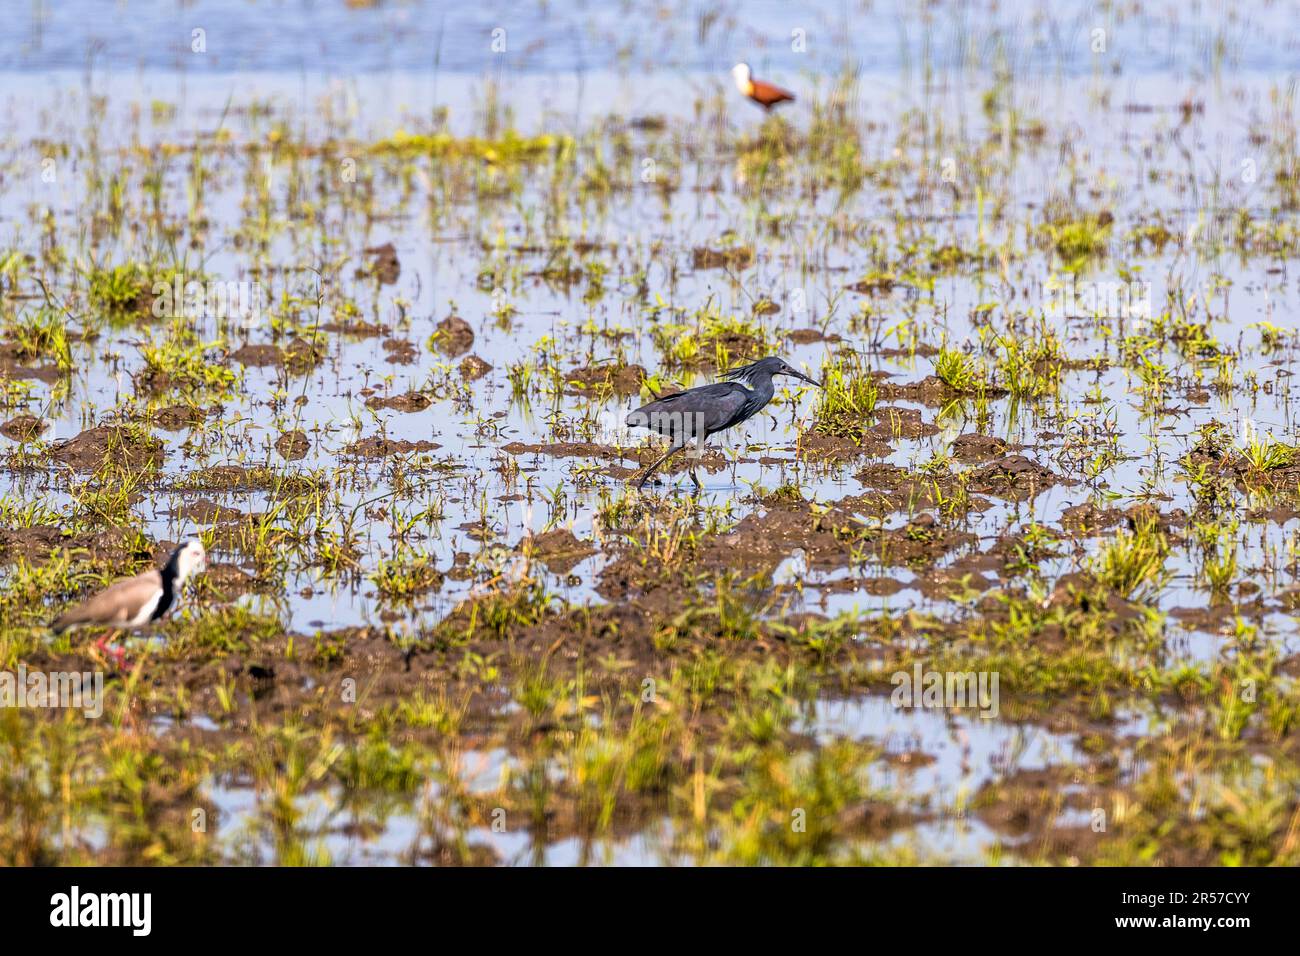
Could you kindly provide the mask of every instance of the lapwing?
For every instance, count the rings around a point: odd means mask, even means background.
[[[78,626],[104,626],[122,630],[136,628],[161,618],[175,607],[181,590],[189,576],[206,569],[206,553],[198,540],[190,540],[177,547],[161,569],[151,569],[135,576],[117,581],[80,604],[66,611],[50,625],[56,635]],[[104,637],[94,645],[107,655]]]
[[[795,98],[792,93],[773,84],[754,79],[749,66],[744,63],[740,63],[732,68],[732,75],[739,91],[768,111],[781,102],[789,101],[793,102]]]

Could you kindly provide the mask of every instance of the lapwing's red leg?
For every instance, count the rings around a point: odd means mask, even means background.
[[[107,643],[109,634],[105,634],[96,641],[94,646],[105,658],[109,660],[120,670],[130,670],[126,658],[126,652],[124,647],[110,648]]]

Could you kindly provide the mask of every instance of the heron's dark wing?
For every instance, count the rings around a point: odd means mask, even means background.
[[[677,440],[699,438],[728,427],[748,417],[747,405],[751,403],[753,392],[736,382],[719,382],[664,397],[630,413],[626,423],[631,427],[645,427]]]
[[[755,391],[736,382],[726,382],[706,387],[710,389],[717,389],[712,412],[708,417],[707,429],[709,433],[725,430],[750,417],[757,409]]]

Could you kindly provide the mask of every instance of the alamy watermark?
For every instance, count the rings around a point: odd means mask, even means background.
[[[213,318],[238,321],[248,326],[259,320],[267,303],[260,282],[244,280],[186,280],[183,274],[177,273],[169,278],[155,281],[152,287],[153,300],[152,311],[155,318]]]
[[[51,926],[58,928],[93,927],[118,927],[130,929],[134,937],[145,937],[151,934],[152,894],[147,892],[112,893],[108,892],[81,892],[79,885],[72,885],[68,893],[56,893],[50,899],[51,910],[49,920]]]
[[[891,696],[891,704],[896,708],[939,709],[978,709],[980,718],[993,719],[999,715],[999,672],[945,672],[924,670],[918,661],[912,671],[897,671],[891,677],[891,683],[896,686]]]
[[[60,708],[79,709],[88,719],[97,719],[102,716],[104,708],[104,675],[102,671],[90,672],[62,672],[28,671],[25,664],[20,663],[16,672],[0,671],[0,708],[56,709]]]
[[[1063,282],[1051,281],[1044,284],[1044,312],[1048,317],[1063,318],[1092,318],[1151,319],[1151,282],[1134,280],[1077,280],[1072,277]]]
[[[648,413],[637,410],[628,413],[616,408],[598,413],[593,441],[624,448],[639,446],[649,434],[656,433],[681,449],[687,457],[697,457],[703,454],[704,439],[709,437],[705,415],[700,412],[653,411]],[[716,444],[722,444],[726,439],[718,434]]]

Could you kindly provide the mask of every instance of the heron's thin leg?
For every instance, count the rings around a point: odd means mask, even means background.
[[[702,490],[702,485],[697,476],[696,469],[696,463],[693,461],[689,470],[690,477],[697,492]],[[696,451],[697,458],[702,457],[705,450],[705,444],[707,440],[707,436],[701,436],[697,442]]]
[[[668,458],[683,447],[684,445],[674,442],[664,454],[652,464],[648,470],[641,477],[636,486],[639,492],[646,482],[651,476]]]

